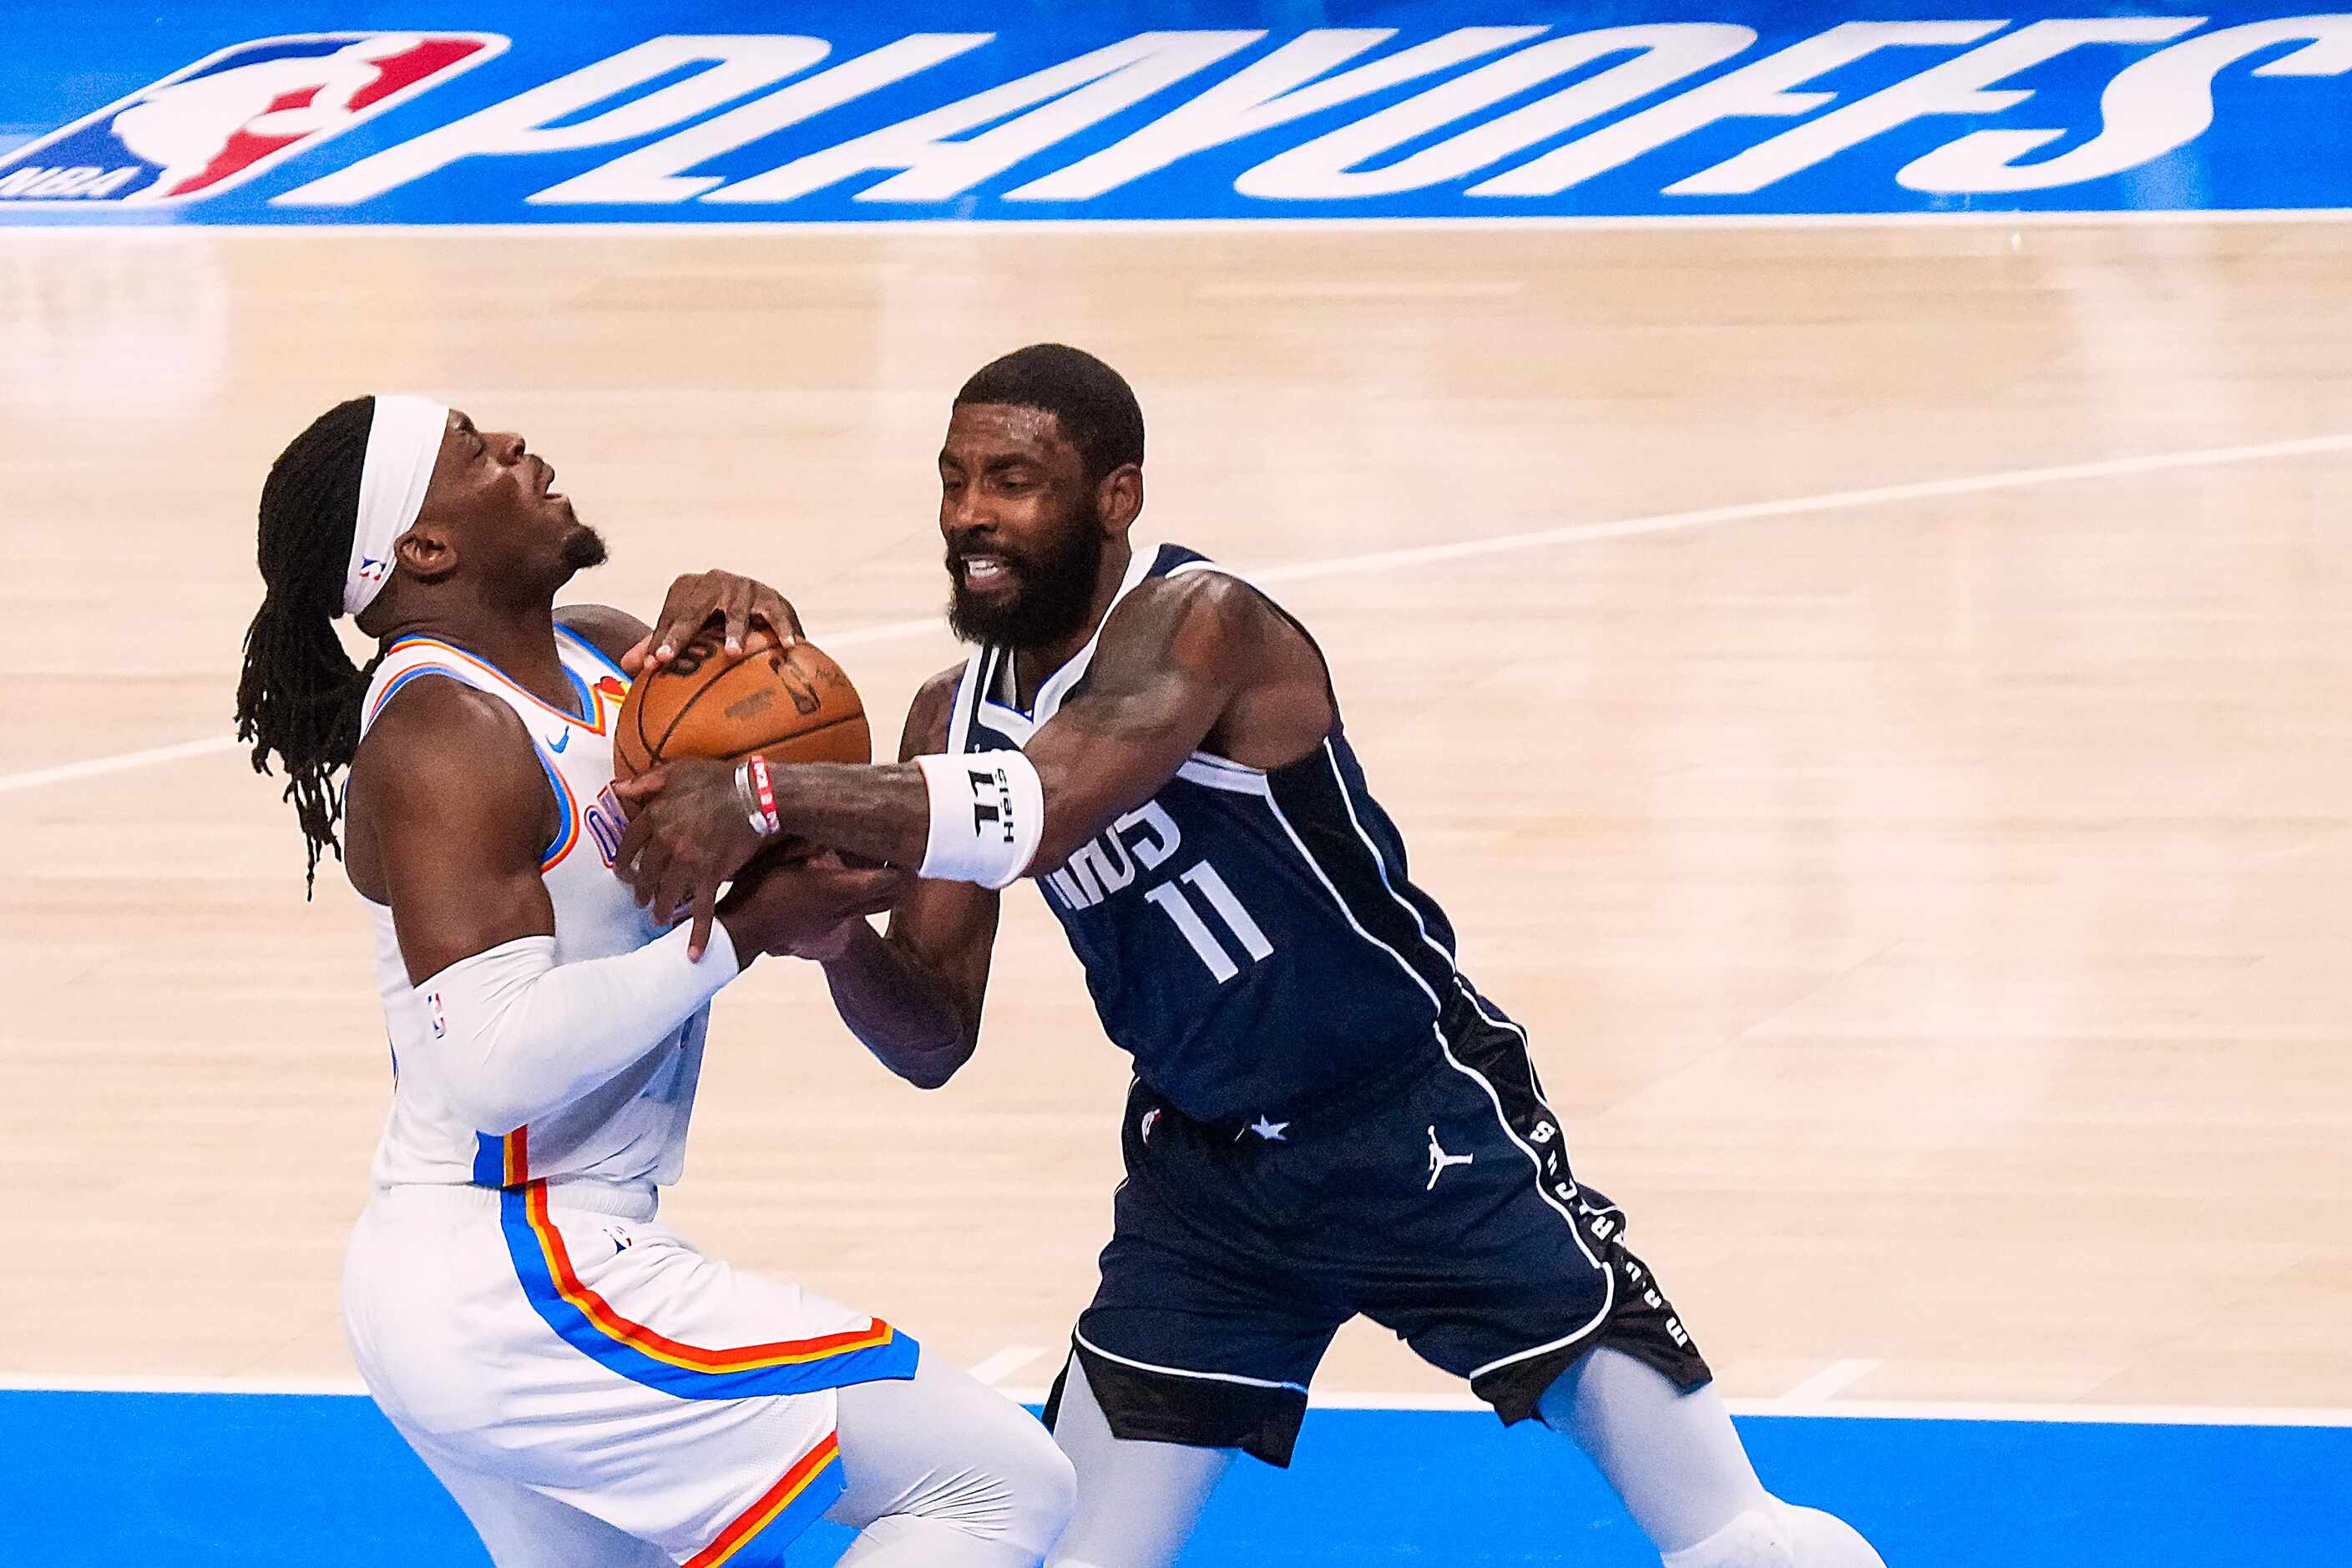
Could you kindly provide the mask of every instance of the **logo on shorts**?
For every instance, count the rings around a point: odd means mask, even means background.
[[[440,995],[437,991],[427,994],[427,1003],[429,1021],[433,1038],[438,1040],[446,1037],[446,1018]]]
[[[1475,1163],[1475,1154],[1450,1154],[1442,1150],[1433,1125],[1428,1128],[1429,1181],[1425,1190],[1433,1190],[1440,1177],[1447,1168],[1456,1165],[1468,1165]]]
[[[508,40],[496,35],[467,33],[348,32],[269,37],[224,48],[0,159],[0,202],[38,201],[131,205],[190,203],[228,190],[503,51]]]
[[[1139,1131],[1141,1141],[1148,1143],[1155,1125],[1160,1115],[1160,1108],[1154,1107],[1145,1112],[1139,1121]]]

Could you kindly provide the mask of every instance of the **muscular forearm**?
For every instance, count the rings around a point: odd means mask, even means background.
[[[787,833],[842,853],[992,887],[1003,885],[998,880],[931,867],[935,836],[931,815],[936,800],[921,766],[911,763],[887,765],[799,764],[771,769],[777,814]],[[1076,765],[1060,756],[1034,768],[1042,812],[1025,866],[1031,868],[1056,866],[1125,809],[1147,798],[1175,772],[1173,763],[1163,772],[1138,772],[1133,759],[1105,766],[1089,766],[1089,756],[1110,753],[1108,745],[1089,751],[1080,743]],[[971,817],[973,831],[993,833],[999,819],[984,787],[962,806],[982,805],[986,818]],[[1013,754],[999,752],[967,759],[982,771]]]
[[[920,768],[909,763],[872,766],[834,763],[811,763],[777,767],[771,772],[778,815],[789,834],[847,854],[905,867],[919,866],[924,857],[930,812],[927,788]]]
[[[844,955],[823,965],[831,992],[841,1018],[877,1058],[895,1074],[926,1089],[940,1087],[971,1057],[976,1039],[978,1017],[969,1016],[946,981],[915,952],[865,928],[856,934]]]

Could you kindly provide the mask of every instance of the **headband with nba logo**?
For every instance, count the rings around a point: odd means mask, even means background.
[[[362,468],[357,517],[342,598],[342,614],[357,616],[378,596],[392,574],[394,543],[417,521],[448,419],[448,407],[426,398],[406,395],[377,395]]]

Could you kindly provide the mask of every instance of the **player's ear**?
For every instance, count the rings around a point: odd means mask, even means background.
[[[1108,473],[1098,482],[1096,499],[1098,521],[1106,533],[1124,533],[1139,513],[1143,501],[1143,481],[1139,465],[1125,464]]]
[[[430,520],[422,519],[394,542],[394,558],[404,574],[424,582],[437,582],[449,576],[459,563],[454,533]]]

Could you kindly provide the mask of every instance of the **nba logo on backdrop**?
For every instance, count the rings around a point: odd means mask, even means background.
[[[272,37],[226,47],[1,159],[0,202],[52,201],[133,205],[189,203],[228,190],[503,51],[507,39],[488,34],[352,32]]]

